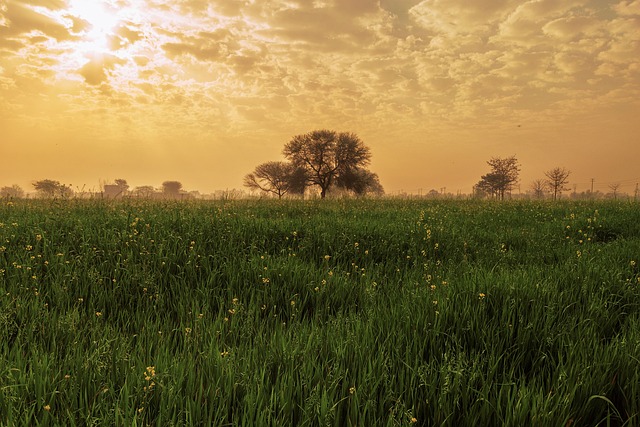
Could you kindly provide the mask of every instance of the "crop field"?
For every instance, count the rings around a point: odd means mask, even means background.
[[[567,426],[640,425],[640,204],[631,202],[511,202],[384,200],[155,202],[144,201],[5,200],[0,203],[0,426],[176,425],[251,426],[420,426],[450,425]]]

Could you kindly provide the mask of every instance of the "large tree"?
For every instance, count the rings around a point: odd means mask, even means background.
[[[482,176],[476,187],[481,190],[491,195],[503,200],[506,193],[511,190],[518,181],[519,178],[520,166],[515,156],[511,156],[506,158],[492,157],[487,163],[491,168],[491,172]]]
[[[72,195],[73,191],[70,186],[67,186],[55,180],[46,179],[44,180],[36,181],[33,185],[34,189],[41,195],[45,197],[68,197]]]
[[[349,173],[355,173],[368,165],[371,157],[370,150],[355,134],[345,132],[339,133],[329,130],[317,130],[305,134],[294,136],[292,140],[286,144],[282,154],[294,165],[305,170],[308,184],[319,186],[321,198],[325,198],[328,190],[337,183],[339,177]]]
[[[183,186],[181,182],[177,181],[166,181],[162,183],[162,186],[163,192],[166,196],[173,197],[177,197],[182,189]]]
[[[384,194],[384,189],[380,182],[377,174],[365,169],[360,168],[358,169],[352,169],[345,171],[338,175],[335,186],[343,189],[352,191],[355,195],[362,196],[368,194],[372,194],[380,196]]]
[[[246,175],[244,179],[244,185],[249,188],[275,194],[280,200],[286,193],[297,194],[303,194],[306,186],[306,172],[304,168],[297,167],[291,163],[279,161],[270,161],[262,164],[256,167],[253,173]]]
[[[566,186],[570,172],[564,168],[557,167],[544,173],[547,178],[546,182],[550,189],[553,194],[553,198],[555,201],[562,191],[569,189]]]

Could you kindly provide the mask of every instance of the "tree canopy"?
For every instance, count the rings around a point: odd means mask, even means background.
[[[283,154],[294,166],[305,170],[307,184],[319,187],[321,198],[325,198],[328,190],[333,186],[339,187],[359,193],[364,193],[369,189],[382,190],[376,175],[369,172],[364,168],[370,163],[371,154],[369,149],[356,134],[345,132],[338,133],[331,130],[316,130],[308,133],[294,136],[290,142],[286,144],[283,150]]]
[[[129,188],[129,186],[126,179],[117,179],[113,182],[115,182],[115,185],[119,187],[122,193],[126,193]]]
[[[33,188],[44,197],[68,197],[73,194],[73,190],[69,187],[63,184],[56,180],[44,179],[33,183]]]
[[[0,189],[0,197],[7,198],[22,198],[26,195],[24,191],[19,185],[15,184],[11,186],[5,186],[1,188]]]
[[[515,156],[511,156],[506,158],[492,157],[487,163],[491,168],[491,172],[485,175],[481,176],[481,179],[476,186],[477,189],[503,200],[506,192],[512,190],[513,186],[517,183],[519,178],[520,166]]]
[[[166,181],[162,183],[163,194],[171,196],[177,196],[180,192],[183,186],[181,182],[177,181]]]
[[[258,190],[276,195],[280,200],[286,193],[299,194],[304,193],[306,182],[306,172],[304,169],[297,167],[291,163],[279,161],[272,161],[261,164],[257,166],[253,173],[247,174],[244,179],[244,185],[249,188]]]

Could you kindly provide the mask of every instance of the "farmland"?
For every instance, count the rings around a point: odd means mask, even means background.
[[[81,200],[1,201],[0,207],[0,426],[41,425],[313,425],[636,425],[640,423],[640,204],[625,202],[515,202],[383,200],[161,202]]]

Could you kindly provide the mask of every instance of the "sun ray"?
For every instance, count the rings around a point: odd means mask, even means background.
[[[71,16],[79,19],[89,25],[82,31],[83,43],[83,48],[86,52],[101,53],[109,51],[109,40],[115,28],[120,21],[119,12],[104,1],[70,0],[68,11]]]

